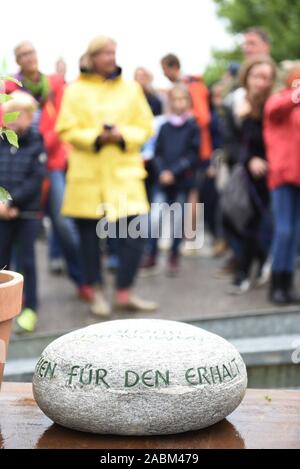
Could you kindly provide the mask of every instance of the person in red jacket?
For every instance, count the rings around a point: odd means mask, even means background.
[[[32,95],[40,105],[36,114],[32,127],[42,135],[48,156],[48,177],[50,183],[47,208],[51,220],[54,233],[58,241],[67,265],[68,274],[78,288],[79,297],[90,301],[92,293],[84,282],[79,256],[79,237],[73,220],[62,217],[60,213],[65,187],[65,174],[67,166],[68,146],[60,140],[55,130],[55,126],[65,87],[64,79],[57,74],[48,76],[40,72],[36,50],[30,42],[24,41],[15,48],[15,59],[21,70],[15,76],[22,84],[22,90]],[[17,83],[10,81],[5,83],[5,93],[10,93],[20,88]]]
[[[300,297],[296,295],[293,289],[293,276],[300,243],[300,104],[300,67],[290,72],[287,79],[287,88],[269,98],[265,110],[265,124],[264,133],[267,152],[268,166],[268,181],[271,192],[274,223],[273,258],[272,277],[270,295],[270,300],[276,304],[300,304]]]

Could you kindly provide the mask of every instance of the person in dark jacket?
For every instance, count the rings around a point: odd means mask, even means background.
[[[194,183],[194,171],[197,163],[200,140],[200,132],[199,127],[189,112],[191,105],[191,98],[188,89],[183,85],[176,85],[169,93],[171,114],[166,123],[162,125],[158,135],[153,162],[157,178],[155,194],[153,200],[151,214],[151,230],[156,234],[160,219],[162,204],[166,203],[170,206],[175,203],[179,204],[174,213],[173,240],[169,264],[169,273],[173,275],[177,274],[179,266],[179,249],[183,237],[184,205],[187,201],[189,192]],[[154,236],[150,243],[150,253],[143,266],[148,269],[155,267],[158,253],[158,237]]]
[[[134,77],[136,81],[140,84],[144,92],[146,98],[154,116],[159,116],[163,114],[163,105],[161,100],[158,94],[154,90],[152,85],[153,81],[153,77],[150,71],[143,67],[138,67],[135,71]]]
[[[259,264],[256,283],[262,285],[265,281],[263,273],[263,268],[268,258],[271,239],[269,204],[269,193],[267,185],[267,179],[268,165],[266,159],[266,153],[263,135],[263,112],[265,104],[272,91],[276,76],[276,66],[268,56],[259,56],[245,63],[241,71],[241,79],[246,91],[245,101],[243,106],[241,130],[241,142],[239,158],[239,162],[245,166],[245,190],[248,191],[253,209],[253,215],[242,233],[236,233],[240,241],[241,251],[239,269],[234,278],[234,284],[240,292],[246,292],[251,286],[250,275],[253,262],[257,260]],[[269,236],[269,243],[265,240]]]
[[[63,201],[67,166],[70,149],[68,145],[61,141],[55,129],[56,123],[65,89],[65,83],[62,77],[56,74],[49,76],[40,72],[37,52],[34,46],[28,41],[23,41],[14,49],[16,62],[20,68],[15,78],[23,84],[21,88],[17,82],[9,81],[5,83],[5,91],[9,94],[17,90],[27,91],[38,103],[38,108],[34,118],[32,126],[42,135],[47,153],[47,178],[49,182],[46,193],[47,199],[47,207],[46,214],[51,218],[51,230],[49,240],[49,264],[50,272],[55,273],[60,271],[64,259],[69,277],[74,283],[79,297],[84,301],[92,302],[93,296],[92,290],[87,284],[84,278],[82,265],[79,254],[79,234],[75,222],[70,218],[64,217],[60,214]]]
[[[27,93],[17,91],[12,94],[12,100],[3,105],[3,112],[21,112],[14,122],[7,124],[7,128],[15,131],[19,138],[19,148],[12,147],[7,140],[0,139],[0,185],[8,191],[12,200],[7,204],[0,203],[0,267],[9,269],[11,264],[14,250],[18,251],[18,258],[25,280],[25,289],[24,308],[21,315],[17,319],[18,331],[33,332],[36,326],[37,318],[37,283],[35,261],[35,242],[39,227],[42,186],[46,171],[46,162],[47,158],[41,136],[33,130],[31,126],[37,106],[36,100]]]
[[[142,88],[150,108],[156,121],[159,122],[164,111],[162,101],[160,97],[153,87],[153,76],[150,71],[143,67],[138,67],[135,71],[134,78],[140,85]],[[149,201],[151,204],[153,191],[155,183],[155,171],[154,171],[152,158],[144,159],[145,164],[145,168],[147,172],[146,184],[146,188]],[[152,142],[155,137],[153,135],[148,142],[144,145],[143,150],[147,147],[152,146]]]

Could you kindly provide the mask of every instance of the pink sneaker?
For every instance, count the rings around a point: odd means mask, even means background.
[[[88,303],[92,303],[94,300],[94,292],[93,288],[89,285],[80,285],[82,286],[78,287],[78,295],[81,300],[86,302]]]

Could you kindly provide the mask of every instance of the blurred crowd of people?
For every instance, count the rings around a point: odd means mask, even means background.
[[[276,305],[300,304],[300,299],[294,289],[294,277],[299,249],[300,230],[300,65],[296,62],[274,63],[271,57],[271,43],[264,29],[254,27],[244,33],[244,63],[231,63],[226,73],[219,81],[208,87],[202,77],[184,74],[178,57],[171,53],[161,59],[162,71],[171,84],[168,90],[154,90],[152,73],[144,67],[137,67],[133,81],[125,80],[116,61],[116,42],[111,38],[100,36],[93,39],[79,61],[80,75],[74,82],[66,84],[66,64],[62,58],[57,61],[55,74],[49,76],[40,71],[36,50],[30,42],[24,41],[14,51],[19,70],[14,81],[5,82],[5,92],[13,98],[2,105],[1,115],[18,116],[14,119],[6,118],[6,128],[15,131],[19,138],[19,148],[12,147],[7,140],[0,140],[0,184],[11,194],[12,200],[0,206],[0,267],[13,268],[23,273],[25,278],[24,309],[17,321],[18,332],[34,332],[38,317],[37,275],[35,245],[42,221],[47,220],[47,239],[50,272],[59,273],[64,265],[80,299],[89,302],[91,313],[100,317],[108,317],[112,310],[150,312],[158,309],[157,303],[139,297],[133,290],[139,268],[146,274],[155,273],[159,260],[159,236],[134,236],[129,228],[133,221],[136,226],[158,227],[163,204],[189,207],[188,215],[192,226],[196,225],[199,202],[204,204],[205,229],[213,238],[212,255],[225,257],[221,273],[232,276],[232,294],[242,294],[252,288],[269,284],[268,299]],[[170,253],[167,260],[167,273],[172,276],[179,275],[181,254],[193,252],[193,241],[175,235],[176,226],[183,226],[187,220],[180,214],[172,219]],[[114,305],[110,305],[105,294],[104,266],[115,271]],[[105,217],[114,234],[100,240],[98,222]]]

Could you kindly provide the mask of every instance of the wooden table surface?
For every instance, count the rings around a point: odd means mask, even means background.
[[[245,399],[239,408],[224,421],[210,428],[201,431],[172,436],[152,437],[122,437],[93,435],[69,430],[55,424],[43,414],[36,404],[33,398],[31,384],[4,383],[0,393],[0,449],[32,449],[36,448],[53,449],[177,449],[241,449],[284,448],[295,449],[300,448],[300,391],[271,390],[248,390]]]

